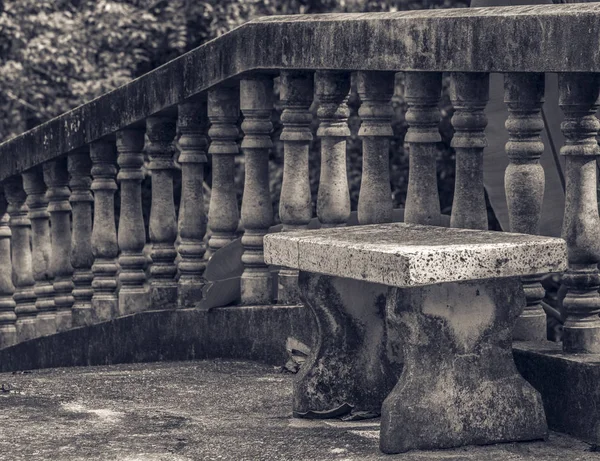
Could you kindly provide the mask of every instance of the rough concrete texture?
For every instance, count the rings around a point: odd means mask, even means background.
[[[259,69],[275,72],[280,69],[493,72],[600,72],[600,36],[597,32],[600,6],[593,3],[576,5],[549,5],[418,11],[390,13],[308,15],[269,17],[250,22],[233,31],[203,45],[120,88],[60,116],[0,146],[0,180],[20,172],[143,120],[150,115],[170,108],[199,93],[241,74]]]
[[[563,352],[560,343],[542,342],[516,342],[513,349],[518,370],[542,395],[548,423],[551,429],[570,434],[600,446],[600,354],[568,354]]]
[[[265,236],[265,260],[270,264],[285,266],[302,270],[401,287],[416,286],[465,280],[518,276],[561,271],[567,269],[567,249],[564,240],[556,238],[499,232],[461,229],[398,223],[390,223],[356,227],[279,233]]]
[[[546,437],[547,429],[541,395],[517,373],[511,352],[512,332],[516,319],[524,308],[525,298],[519,277],[510,279],[461,282],[406,289],[392,289],[388,298],[388,312],[392,323],[396,324],[404,341],[404,369],[397,384],[383,403],[382,411],[381,450],[387,453],[397,453],[415,449],[447,448],[470,444],[483,444],[540,439]]]
[[[202,461],[217,460],[251,461],[380,460],[426,461],[448,460],[457,461],[600,461],[600,453],[591,452],[589,445],[566,436],[551,434],[547,442],[515,443],[441,451],[413,452],[396,456],[382,455],[378,449],[378,420],[352,422],[299,420],[291,417],[291,375],[280,374],[273,367],[249,362],[206,361],[145,364],[45,370],[24,374],[0,374],[1,391],[0,396],[0,459],[8,461],[30,461],[47,460],[76,461],[108,460],[113,461]]]
[[[316,329],[311,311],[303,306],[272,306],[235,306],[208,310],[188,309],[143,312],[87,327],[73,329],[60,334],[39,338],[0,350],[0,371],[10,371],[65,366],[77,366],[137,362],[215,358],[234,358],[256,360],[273,364],[284,364],[288,357],[285,346],[288,337],[294,338],[310,346],[315,343],[313,337]]]
[[[300,416],[317,411],[334,416],[340,414],[334,410],[344,407],[355,412],[365,411],[376,414],[380,413],[382,403],[395,384],[402,369],[402,358],[388,355],[388,332],[385,312],[388,287],[374,284],[304,272],[300,272],[299,285],[301,295],[315,315],[318,327],[317,342],[294,381],[294,414]]]

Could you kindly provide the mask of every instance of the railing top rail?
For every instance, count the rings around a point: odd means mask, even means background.
[[[147,74],[123,86],[0,145],[0,180],[87,144],[144,119],[150,115],[173,106],[216,85],[250,71],[288,69],[333,70],[505,72],[600,72],[600,3],[431,10],[392,13],[336,14],[264,17],[248,23],[177,58]]]

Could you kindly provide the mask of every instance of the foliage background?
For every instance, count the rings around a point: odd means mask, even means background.
[[[393,11],[431,8],[467,7],[466,0],[146,0],[0,0],[0,140],[7,139],[121,85],[255,17],[276,14],[343,12]],[[404,119],[405,105],[402,96],[402,81],[398,79],[395,98],[394,138],[391,143],[390,160],[394,205],[403,206],[408,178],[408,163],[403,144],[406,127]],[[454,184],[454,153],[449,144],[452,134],[450,120],[452,110],[446,90],[440,106],[443,119],[440,130],[444,140],[439,144],[438,181],[442,211],[450,213]],[[350,123],[352,135],[348,142],[348,173],[353,210],[356,206],[360,186],[361,144],[356,134],[360,123],[356,113],[360,102],[353,89],[349,102],[352,112]],[[281,145],[277,142],[271,160],[271,186],[276,212],[280,188],[283,158]],[[311,151],[311,183],[315,200],[319,171],[319,147],[317,139]],[[274,119],[276,140],[281,127],[276,113]],[[241,197],[243,180],[241,174],[238,178],[238,192]],[[491,213],[491,228],[498,226]]]

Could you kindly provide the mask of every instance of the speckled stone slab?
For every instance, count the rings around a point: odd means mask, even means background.
[[[567,250],[565,241],[557,238],[500,232],[459,229],[398,223],[383,224],[270,234],[264,238],[265,259],[268,264],[280,265],[307,271],[350,278],[399,287],[413,287],[448,282],[529,275],[533,274],[562,271],[567,268]]]

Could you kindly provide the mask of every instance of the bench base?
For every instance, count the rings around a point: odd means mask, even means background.
[[[389,338],[385,316],[388,287],[376,284],[300,271],[299,280],[300,295],[315,315],[319,331],[317,342],[295,379],[293,411],[296,417],[339,417],[341,411],[363,411],[380,414],[382,403],[397,381],[402,368],[402,359],[395,354],[402,353],[393,338]]]
[[[513,359],[511,346],[514,323],[526,304],[519,278],[498,279],[441,284],[409,289],[394,288],[390,290],[388,301],[388,320],[396,325],[404,342],[404,370],[397,384],[383,403],[380,448],[384,453],[399,453],[414,449],[439,449],[471,444],[488,444],[539,439],[547,437],[547,428],[542,401],[539,393],[518,374]]]

